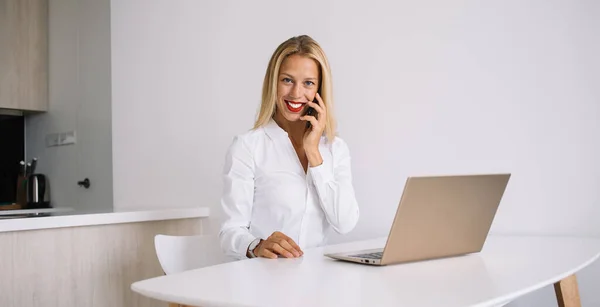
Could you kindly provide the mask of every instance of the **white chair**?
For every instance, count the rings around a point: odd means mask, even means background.
[[[224,261],[220,257],[220,248],[217,236],[203,235],[177,236],[165,235],[160,234],[155,236],[154,240],[156,253],[162,269],[166,275],[174,274],[190,270],[218,264]],[[186,307],[182,305],[170,303],[169,307]]]

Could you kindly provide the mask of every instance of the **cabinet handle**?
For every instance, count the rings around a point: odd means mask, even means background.
[[[83,181],[79,181],[76,183],[80,186],[82,186],[87,189],[90,187],[90,182],[88,178],[85,178]]]

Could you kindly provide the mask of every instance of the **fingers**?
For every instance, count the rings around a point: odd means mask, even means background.
[[[318,112],[319,116],[319,118],[327,116],[326,115],[326,108],[324,103],[319,93],[318,94],[317,92],[315,97],[319,103],[318,104],[311,101],[309,101],[307,102],[308,106],[313,108]]]
[[[303,251],[301,249],[293,240],[288,238],[288,242],[291,246],[292,247],[299,253],[299,256],[302,256],[303,255]]]
[[[257,254],[259,256],[273,259],[277,258],[277,255],[281,255],[287,258],[293,258],[297,257],[292,252],[285,248],[279,243],[270,240],[266,240],[260,248]],[[279,238],[279,240],[288,245],[291,250],[291,246],[284,240]],[[293,251],[296,253],[298,252]]]
[[[294,258],[294,255],[289,251],[283,247],[282,246],[280,243],[272,243],[271,242],[270,249],[277,254],[281,255],[287,258]]]
[[[308,116],[303,116],[299,118],[302,120],[310,121],[313,127],[318,127],[318,122],[319,122],[315,117],[311,115],[306,115]]]
[[[266,240],[264,240],[257,246],[256,251],[256,255],[260,257],[275,259],[278,258],[276,254],[269,248],[270,246],[270,242]]]
[[[325,112],[324,108],[319,104],[312,102],[308,101],[310,102],[307,102],[308,106],[313,108],[317,111],[320,116],[323,115],[324,117]]]
[[[317,92],[315,96],[315,97],[319,103],[319,107],[320,105],[324,110],[325,106],[325,105],[322,99],[322,98],[318,92]],[[311,101],[310,103],[312,103]]]
[[[290,245],[290,247],[294,249],[294,250],[298,252],[299,256],[303,255],[303,253],[300,247],[290,238],[286,236],[285,237],[286,243]]]
[[[295,257],[299,257],[300,255],[299,251],[290,244],[285,238],[281,238],[278,244],[288,252],[292,254],[294,258]]]
[[[269,250],[265,248],[260,248],[258,251],[257,256],[267,258],[274,259],[278,258],[276,254]]]
[[[302,250],[301,249],[295,242],[295,241],[288,236],[283,233],[279,232],[276,232],[272,235],[276,237],[281,237],[285,239],[287,242],[289,244],[297,251],[302,254],[303,254]]]

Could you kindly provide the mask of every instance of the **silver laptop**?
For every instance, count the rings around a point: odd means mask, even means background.
[[[511,175],[507,174],[481,174],[472,175],[408,177],[384,248],[369,250],[362,250],[340,253],[328,253],[324,255],[334,259],[372,265],[384,265],[441,258],[462,255],[481,251]]]

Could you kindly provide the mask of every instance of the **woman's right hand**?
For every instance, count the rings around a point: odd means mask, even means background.
[[[286,235],[278,231],[276,231],[270,236],[265,240],[262,240],[259,244],[254,250],[254,254],[259,257],[275,259],[280,255],[287,258],[294,258],[299,257],[303,255],[303,253],[299,246],[290,238]]]

